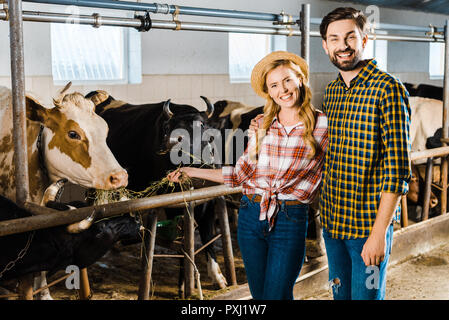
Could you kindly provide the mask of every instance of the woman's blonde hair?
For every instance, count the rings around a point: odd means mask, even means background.
[[[304,126],[304,130],[303,137],[305,144],[309,146],[311,150],[307,157],[312,158],[314,157],[319,147],[319,145],[313,136],[313,131],[315,127],[316,119],[316,111],[311,102],[312,93],[299,66],[289,60],[276,60],[266,66],[263,72],[264,87],[264,91],[268,93],[268,89],[266,85],[266,77],[269,72],[280,66],[286,66],[295,72],[298,77],[302,80],[302,85],[299,90],[300,91],[298,115],[300,120]],[[264,108],[264,117],[262,125],[256,133],[256,138],[257,140],[256,147],[250,150],[250,154],[257,162],[257,157],[264,137],[272,122],[274,117],[278,114],[281,108],[268,94],[267,96]]]

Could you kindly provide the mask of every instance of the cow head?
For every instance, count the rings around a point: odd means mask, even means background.
[[[424,196],[425,182],[420,173],[418,169],[415,165],[412,165],[412,177],[409,184],[409,191],[407,195],[407,199],[413,204],[421,205],[422,206],[424,202]],[[431,192],[430,199],[430,205],[429,203],[430,208],[436,207],[438,203],[438,199],[433,192]]]
[[[183,158],[183,164],[199,164],[198,161],[209,163],[211,162],[210,154],[214,138],[213,137],[205,136],[205,132],[210,133],[209,129],[213,129],[208,124],[208,119],[214,114],[214,107],[206,97],[200,96],[206,103],[207,107],[205,112],[200,112],[192,106],[184,105],[171,104],[170,100],[165,101],[163,105],[162,134],[162,138],[158,154],[166,154],[170,152],[178,152],[180,156],[175,158]],[[179,164],[174,161],[171,154],[172,163]],[[204,158],[206,155],[207,159]]]
[[[70,82],[54,100],[54,108],[48,109],[32,98],[27,97],[26,101],[27,113],[27,118],[32,121],[37,121],[44,126],[40,140],[46,168],[51,181],[56,181],[66,177],[70,182],[84,186],[108,190],[126,186],[128,177],[126,171],[119,165],[106,143],[108,127],[105,121],[94,112],[94,104],[79,93],[65,94],[70,86]]]

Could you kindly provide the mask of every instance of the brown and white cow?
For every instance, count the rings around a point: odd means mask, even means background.
[[[83,95],[77,92],[66,95],[70,82],[54,100],[55,107],[48,109],[31,96],[26,96],[28,166],[29,174],[29,201],[40,204],[47,187],[60,179],[65,178],[71,182],[89,188],[104,189],[108,190],[126,186],[128,178],[127,172],[119,165],[106,143],[108,127],[105,121],[95,113],[95,107],[91,100],[85,99]],[[15,167],[13,159],[14,153],[12,126],[12,107],[11,90],[0,86],[0,194],[14,201],[16,196]],[[44,280],[41,284],[46,285]]]
[[[71,182],[85,187],[103,189],[107,190],[127,186],[127,173],[118,163],[106,143],[108,127],[105,121],[94,112],[94,104],[79,93],[64,94],[69,84],[54,101],[55,107],[51,108],[46,108],[35,99],[30,96],[26,96],[27,122],[28,162],[30,191],[30,201],[39,204],[46,188],[52,183],[65,177]],[[12,113],[11,90],[0,86],[0,193],[10,199],[15,201],[15,184],[13,155],[14,151],[12,127]]]

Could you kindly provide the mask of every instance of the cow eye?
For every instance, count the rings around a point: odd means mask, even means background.
[[[77,132],[73,131],[69,131],[68,134],[68,136],[70,139],[81,140],[81,138],[79,134]]]

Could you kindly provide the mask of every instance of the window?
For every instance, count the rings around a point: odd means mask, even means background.
[[[231,83],[250,83],[251,72],[255,64],[267,54],[276,50],[286,50],[286,36],[274,36],[259,34],[251,34],[229,33],[229,74]]]
[[[388,41],[386,40],[368,40],[367,45],[364,51],[363,58],[364,59],[366,59],[375,58],[378,64],[378,67],[382,70],[387,71],[387,67]],[[381,34],[381,31],[376,31],[376,33]]]
[[[442,79],[444,76],[444,54],[445,50],[444,43],[430,43],[429,50],[429,75],[431,79]]]
[[[127,83],[141,83],[140,34],[135,30],[104,26],[97,28],[88,25],[66,24],[51,24],[51,36],[52,72],[54,82],[64,82],[68,81],[77,82]]]

